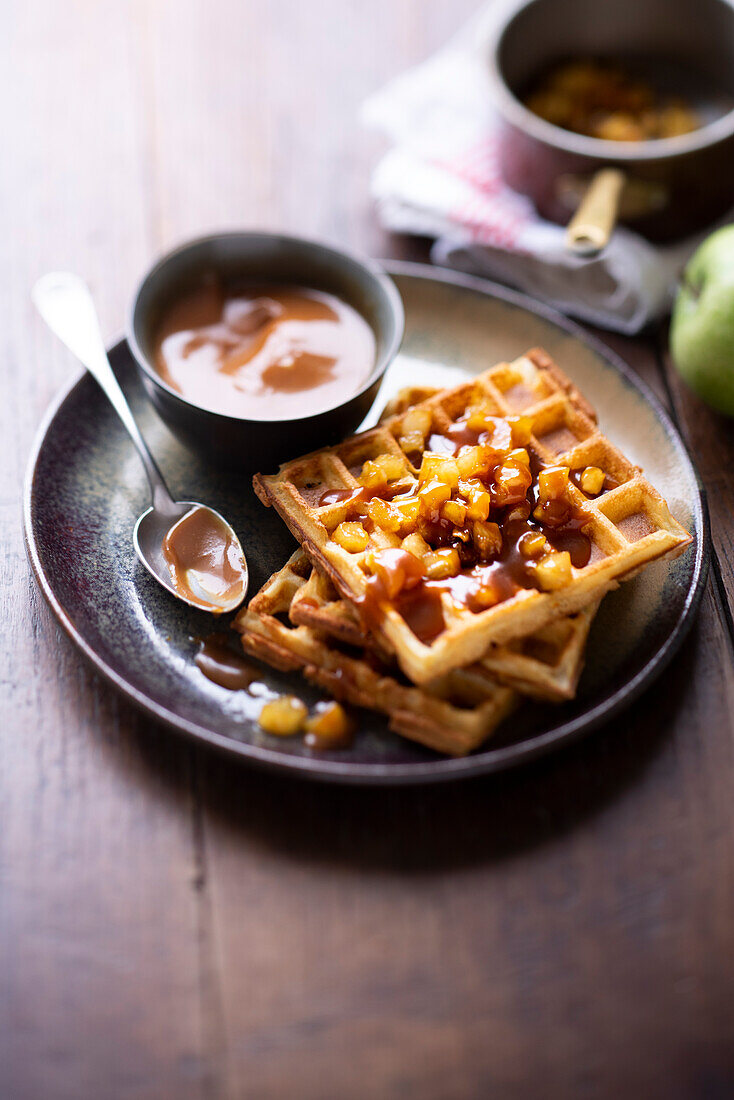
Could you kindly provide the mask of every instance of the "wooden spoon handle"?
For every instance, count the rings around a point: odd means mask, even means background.
[[[625,181],[625,175],[621,170],[614,168],[606,168],[600,170],[594,175],[582,200],[566,231],[566,245],[569,250],[580,255],[589,256],[602,250],[608,242],[616,221],[621,196]]]

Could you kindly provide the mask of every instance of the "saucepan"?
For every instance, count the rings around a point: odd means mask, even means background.
[[[490,39],[489,68],[501,121],[500,168],[509,187],[531,198],[542,217],[569,226],[567,245],[576,252],[591,253],[604,247],[618,219],[653,241],[668,241],[709,225],[734,205],[734,0],[566,0],[511,0],[496,23]],[[678,136],[637,142],[604,140],[565,130],[537,116],[522,101],[533,81],[557,64],[574,59],[610,60],[631,66],[654,86],[685,98],[704,124],[698,129]]]

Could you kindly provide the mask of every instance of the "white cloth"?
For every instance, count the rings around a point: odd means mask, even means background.
[[[389,230],[436,237],[431,256],[434,262],[507,282],[567,313],[609,329],[632,335],[669,308],[675,283],[685,261],[705,234],[665,247],[655,246],[626,228],[617,228],[603,254],[586,260],[564,250],[564,228],[541,219],[530,200],[510,190],[500,178],[497,162],[497,128],[486,64],[488,34],[499,7],[494,2],[481,12],[439,53],[374,94],[363,106],[363,122],[385,133],[393,146],[376,167],[371,184],[381,222]]]

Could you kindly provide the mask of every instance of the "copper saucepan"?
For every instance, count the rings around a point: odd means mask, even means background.
[[[574,251],[587,254],[601,250],[619,219],[653,241],[672,240],[704,227],[734,206],[734,0],[553,0],[512,0],[495,27],[490,48],[490,70],[502,123],[500,157],[502,174],[511,188],[530,197],[542,216],[569,227],[566,244]],[[705,122],[701,129],[676,137],[636,142],[602,140],[565,130],[540,118],[523,105],[522,97],[535,77],[563,60],[606,57],[634,67],[635,72],[647,76],[651,85],[684,97]]]

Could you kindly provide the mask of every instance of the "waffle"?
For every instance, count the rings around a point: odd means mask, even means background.
[[[440,388],[431,386],[409,386],[401,389],[387,402],[379,418],[380,425],[392,417],[406,412],[410,408],[427,400],[440,392]]]
[[[454,389],[442,391],[360,435],[283,465],[275,476],[255,475],[254,486],[263,503],[274,506],[316,565],[330,577],[340,594],[358,608],[364,624],[415,683],[424,684],[447,671],[475,663],[492,646],[527,636],[565,616],[578,612],[652,561],[681,553],[692,539],[673,518],[665,501],[641,474],[599,431],[593,409],[544,352],[535,350],[513,362],[500,364]],[[578,538],[585,537],[590,555],[586,565],[570,566],[567,551],[558,548],[559,532],[543,526],[545,549],[540,562],[524,562],[514,575],[497,568],[490,552],[480,565],[460,566],[458,574],[440,578],[447,547],[428,538],[427,553],[415,552],[415,534],[426,533],[419,520],[405,526],[396,513],[419,493],[434,494],[435,481],[422,481],[428,454],[444,448],[448,435],[458,440],[479,415],[492,427],[485,447],[466,445],[473,452],[497,452],[502,465],[492,468],[484,487],[507,502],[524,452],[529,479],[528,500],[550,467],[566,476],[563,490],[550,503],[560,503],[570,516]],[[525,506],[525,527],[530,523],[525,497],[511,509],[500,509],[502,530],[485,521],[481,538],[498,535],[504,546],[509,523]],[[595,497],[572,479],[589,468],[603,473],[604,486]],[[419,629],[410,608],[424,610],[430,596],[437,630]],[[406,568],[414,569],[413,556],[421,569],[435,569],[427,578],[407,577]],[[475,524],[462,548],[475,553],[479,542]],[[369,484],[378,470],[390,470],[383,487]],[[361,527],[365,546],[344,545]],[[457,501],[455,487],[448,502],[438,489],[441,510]],[[510,424],[512,439],[501,446],[494,444],[498,434],[506,440]],[[415,432],[417,410],[428,426]],[[455,463],[463,459],[457,442]]]
[[[561,701],[573,698],[583,665],[584,653],[590,627],[599,604],[594,603],[580,612],[547,625],[533,635],[502,646],[491,646],[477,667],[521,694],[549,701]],[[307,626],[348,646],[374,649],[385,661],[390,659],[380,644],[365,630],[353,605],[340,598],[329,578],[309,566],[310,572],[293,595],[288,615],[294,624]]]
[[[243,647],[247,653],[284,671],[299,670],[313,683],[342,701],[386,713],[393,731],[437,751],[457,756],[464,755],[479,746],[515,707],[518,697],[511,689],[500,685],[482,670],[457,670],[442,677],[428,688],[419,688],[404,681],[397,670],[386,667],[375,659],[350,654],[309,627],[288,625],[285,621],[294,598],[305,583],[312,567],[303,551],[296,551],[285,567],[271,577],[235,620],[234,626],[241,634]]]

